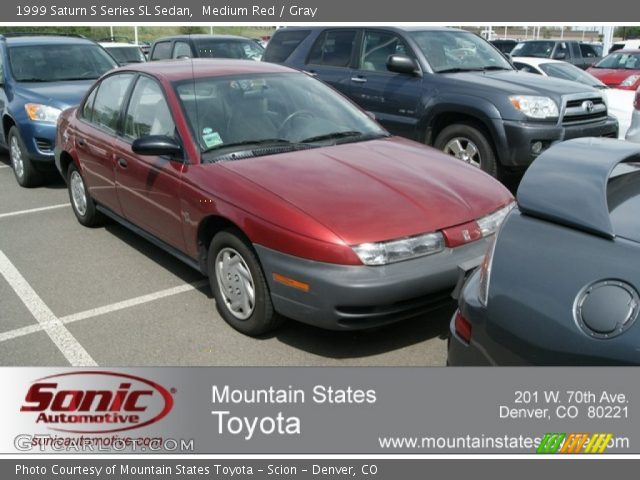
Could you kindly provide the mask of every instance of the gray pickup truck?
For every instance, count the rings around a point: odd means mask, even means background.
[[[597,62],[602,58],[592,45],[576,41],[556,40],[532,40],[518,43],[511,52],[512,57],[520,56],[546,58],[565,61],[574,65],[580,68],[585,69]]]
[[[583,84],[517,71],[505,55],[479,36],[463,30],[438,27],[289,27],[278,30],[268,44],[263,60],[287,65],[304,71],[326,82],[369,112],[390,132],[431,145],[479,167],[496,177],[506,170],[522,170],[553,143],[576,137],[618,137],[618,121],[610,116],[602,92]]]

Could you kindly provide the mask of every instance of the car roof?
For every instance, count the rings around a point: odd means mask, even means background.
[[[180,40],[186,40],[190,39],[193,40],[203,39],[226,40],[249,40],[251,39],[241,36],[234,35],[202,34],[190,34],[188,35],[178,35],[162,37],[155,40],[154,43],[165,41]]]
[[[12,37],[10,36],[4,37],[8,45],[16,46],[39,45],[54,44],[95,44],[92,40],[80,37],[61,36],[53,35],[38,35],[30,36],[24,35],[26,36],[18,36]]]
[[[131,71],[145,73],[172,81],[176,81],[194,78],[199,78],[248,74],[281,73],[293,73],[297,71],[288,67],[275,64],[250,60],[222,59],[181,59],[157,61],[125,66],[115,71]]]
[[[568,63],[563,61],[547,58],[534,57],[520,56],[516,56],[511,58],[514,62],[518,61],[519,62],[526,63],[537,67],[542,64],[551,63],[562,64],[566,64]]]
[[[141,46],[137,45],[128,43],[120,42],[100,42],[100,45],[106,48],[111,47],[119,47],[117,48],[125,47],[138,48]]]

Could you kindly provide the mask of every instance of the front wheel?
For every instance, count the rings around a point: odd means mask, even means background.
[[[37,171],[25,147],[17,127],[13,126],[9,131],[8,140],[10,158],[16,180],[20,186],[27,188],[38,186],[43,183],[43,177],[41,173]]]
[[[258,260],[251,247],[241,234],[235,230],[224,230],[214,236],[209,248],[208,257],[208,266],[210,285],[219,311],[224,320],[237,330],[251,336],[258,336],[273,330],[279,326],[282,320],[280,316],[274,311],[267,283]]]
[[[446,127],[439,133],[434,143],[434,147],[457,158],[481,169],[496,178],[498,172],[497,163],[493,149],[489,141],[484,134],[474,126],[467,124],[455,124]]]

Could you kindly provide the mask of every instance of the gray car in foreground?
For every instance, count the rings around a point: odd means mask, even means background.
[[[631,142],[640,143],[640,88],[636,92],[634,103],[634,109],[632,114],[632,118],[630,126],[626,134],[626,140]]]
[[[525,175],[517,192],[518,207],[513,209],[504,221],[480,268],[471,274],[462,288],[458,309],[452,320],[447,364],[454,365],[601,365],[640,364],[640,323],[636,321],[640,307],[640,214],[640,145],[611,139],[575,139],[553,146],[536,160]]]

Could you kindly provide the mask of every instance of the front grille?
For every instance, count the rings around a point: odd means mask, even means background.
[[[49,140],[40,138],[35,138],[35,140],[36,146],[39,151],[43,153],[49,153],[53,152],[53,148],[52,144]]]
[[[566,103],[562,125],[567,125],[580,124],[600,121],[607,118],[608,114],[606,104],[602,97],[583,97],[585,98],[569,99]]]

